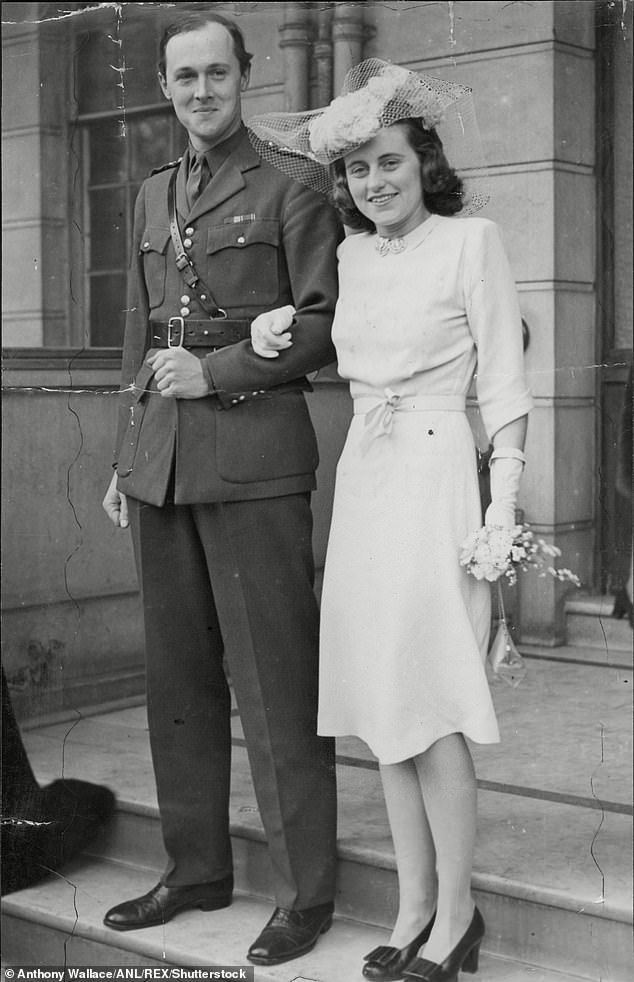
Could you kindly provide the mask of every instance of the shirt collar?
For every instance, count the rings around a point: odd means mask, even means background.
[[[225,161],[241,143],[243,138],[245,129],[242,123],[239,128],[228,138],[204,153],[205,158],[207,161],[211,175],[215,174]],[[190,143],[189,148],[190,155],[197,153]]]

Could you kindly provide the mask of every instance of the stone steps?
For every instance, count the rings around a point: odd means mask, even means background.
[[[503,739],[498,747],[473,747],[480,789],[478,838],[473,886],[487,926],[480,980],[503,980],[581,978],[598,982],[624,982],[632,977],[631,948],[631,669],[609,666],[570,647],[565,661],[553,660],[551,649],[526,649],[528,675],[518,690],[494,682],[493,691]],[[157,881],[164,858],[143,706],[61,722],[25,732],[25,744],[39,780],[44,783],[62,774],[108,784],[118,795],[118,813],[108,833],[92,849],[93,857],[64,875],[3,899],[5,957],[33,964],[27,956],[36,937],[43,963],[49,963],[78,916],[69,950],[77,953],[75,964],[138,964],[134,959],[189,964],[246,964],[243,954],[270,914],[268,855],[253,793],[239,718],[235,715],[231,818],[239,901],[227,912],[189,912],[165,927],[120,935],[101,926],[102,915],[110,905],[143,892]],[[359,740],[338,741],[339,825],[339,869],[336,925],[310,955],[264,974],[258,968],[255,981],[307,978],[331,982],[360,979],[361,955],[383,942],[395,917],[397,888],[392,849],[376,763]]]
[[[606,842],[624,841],[631,832],[631,819],[626,815],[599,812],[570,805],[480,789],[480,823],[490,830],[480,836],[478,862],[473,881],[475,896],[489,926],[485,949],[500,956],[582,974],[594,963],[596,974],[583,977],[605,980],[627,978],[626,962],[619,968],[614,961],[627,951],[630,928],[624,908],[593,895],[591,900],[549,880],[557,868],[558,875],[586,849],[602,824],[602,840],[597,849],[597,860],[611,881],[615,874],[614,857]],[[339,767],[339,784],[345,784],[340,821],[337,911],[348,920],[386,930],[393,922],[397,903],[397,883],[378,777],[372,770]],[[235,749],[232,826],[237,889],[245,895],[269,901],[270,870],[267,851],[255,808],[243,748]],[[94,852],[101,859],[149,874],[149,886],[156,882],[164,865],[158,810],[150,812],[121,801],[117,820]],[[567,839],[558,863],[552,864],[541,854],[540,845],[548,829],[566,829]],[[602,890],[597,868],[585,870],[592,889]],[[364,809],[368,829],[364,830],[353,816]]]
[[[569,645],[600,651],[605,655],[624,653],[632,657],[633,643],[633,632],[627,618],[617,619],[611,616],[615,600],[612,596],[575,595],[567,600],[565,604],[567,641]]]
[[[126,933],[111,932],[102,925],[103,913],[122,896],[145,892],[154,882],[154,875],[128,867],[91,860],[69,866],[64,879],[53,879],[3,900],[3,965],[25,964],[25,952],[31,965],[68,965],[158,967],[246,966],[245,951],[270,915],[270,905],[252,897],[237,893],[231,908],[211,913],[188,911],[164,926]],[[255,967],[254,982],[352,982],[362,978],[360,969],[366,952],[387,939],[387,933],[337,916],[332,928],[311,952],[286,964],[269,968]],[[480,982],[580,982],[580,977],[548,970],[484,953],[480,956]]]

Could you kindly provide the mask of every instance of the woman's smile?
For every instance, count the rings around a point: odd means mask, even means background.
[[[375,206],[380,206],[390,202],[397,196],[396,192],[392,193],[386,193],[379,195],[368,195],[368,201]]]

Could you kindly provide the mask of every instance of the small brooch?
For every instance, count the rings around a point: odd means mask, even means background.
[[[383,236],[378,236],[375,245],[376,250],[380,256],[385,256],[389,254],[400,254],[405,250],[406,246],[404,238],[400,237],[396,237],[391,239]]]

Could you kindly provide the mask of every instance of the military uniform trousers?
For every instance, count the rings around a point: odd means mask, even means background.
[[[318,611],[313,591],[312,522],[309,493],[257,500],[156,507],[129,498],[130,522],[144,608],[146,640],[148,721],[164,841],[169,860],[162,882],[172,887],[220,879],[232,870],[229,818],[231,738],[230,722],[231,698],[222,662],[226,659],[244,731],[256,796],[272,863],[276,905],[292,909],[302,909],[333,900],[336,857],[336,802],[334,740],[317,736]]]

